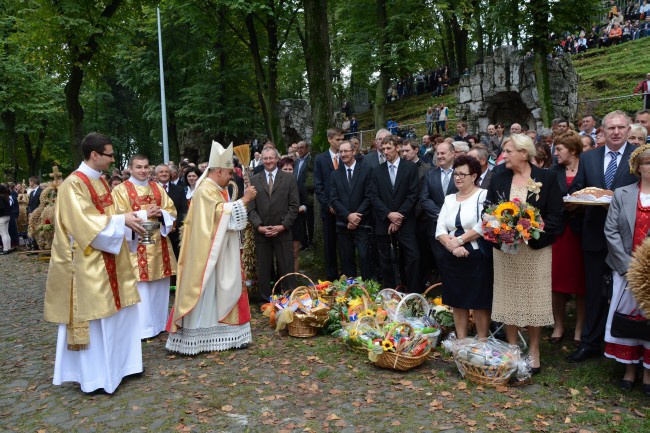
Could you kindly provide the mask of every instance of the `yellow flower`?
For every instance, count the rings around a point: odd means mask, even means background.
[[[357,330],[355,329],[353,329],[349,331],[349,339],[354,340],[357,338],[358,334]]]
[[[493,214],[499,218],[501,218],[503,213],[506,212],[513,214],[513,215],[518,213],[520,208],[513,203],[511,202],[503,202],[505,203],[501,203],[495,210]]]
[[[360,315],[365,316],[374,317],[376,313],[372,310],[371,309],[367,309]]]
[[[522,225],[520,224],[516,225],[516,227],[517,231],[521,232],[525,230],[524,229]]]
[[[441,306],[442,304],[442,298],[440,297],[435,297],[433,301],[435,306]]]
[[[394,351],[394,347],[393,343],[389,340],[383,340],[381,345],[384,351]]]
[[[363,305],[363,299],[359,298],[355,298],[348,301],[348,306],[349,310],[353,310],[357,308],[358,307]]]
[[[346,299],[345,296],[338,296],[340,297],[336,297],[335,300],[336,303],[344,303]]]
[[[525,213],[531,221],[534,221],[535,219],[535,215],[534,211],[530,209],[526,209],[525,212]]]

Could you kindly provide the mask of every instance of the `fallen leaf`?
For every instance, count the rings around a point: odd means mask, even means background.
[[[572,388],[570,388],[570,392],[572,396],[576,396],[580,394],[580,391]]]
[[[344,420],[339,420],[335,422],[334,425],[338,427],[345,427],[347,425]]]
[[[462,381],[460,381],[459,383],[458,381],[457,388],[459,390],[463,390],[467,388],[467,386],[466,382]]]
[[[400,426],[401,424],[402,423],[398,420],[395,420],[391,422],[391,425],[394,426]]]
[[[642,418],[645,418],[646,416],[645,414],[636,409],[632,409],[633,412],[638,416]]]
[[[412,381],[408,380],[402,380],[397,383],[400,383],[402,385],[406,386],[410,386],[412,385]]]
[[[334,395],[342,394],[343,392],[342,390],[336,389],[331,389],[329,392],[329,394]]]
[[[301,375],[304,376],[309,376],[310,374],[310,372],[308,371],[301,371]]]
[[[328,420],[340,420],[341,418],[336,415],[337,414],[331,413],[325,418]]]
[[[499,385],[501,386],[497,386],[496,389],[497,392],[504,393],[509,391],[509,388],[507,386]]]
[[[565,424],[571,424],[571,419],[570,417],[566,417],[564,421]]]
[[[447,391],[442,391],[441,394],[442,396],[447,397],[452,395],[453,394]]]
[[[229,405],[224,405],[226,406],[222,406],[221,409],[222,410],[226,412],[229,412],[233,410],[233,406]]]
[[[477,423],[477,421],[473,420],[468,420],[467,419],[466,424],[470,426],[475,426]]]

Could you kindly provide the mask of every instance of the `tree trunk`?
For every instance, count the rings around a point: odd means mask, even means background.
[[[39,130],[37,143],[34,147],[32,144],[31,139],[28,133],[23,133],[23,139],[25,147],[28,164],[28,171],[30,176],[40,176],[40,168],[42,151],[44,144],[48,122],[47,120],[43,120],[41,129]]]
[[[254,65],[258,91],[258,96],[265,120],[265,124],[268,135],[280,151],[284,150],[284,140],[282,134],[278,109],[277,86],[277,64],[278,60],[277,37],[277,27],[269,24],[276,19],[269,16],[269,23],[267,23],[267,35],[269,40],[268,59],[268,72],[265,72],[256,31],[253,14],[246,14],[245,23],[250,38],[249,49],[251,53]],[[276,44],[275,48],[270,47],[274,43]]]
[[[327,0],[303,0],[305,23],[305,34],[303,47],[305,56],[309,86],[309,93],[313,124],[312,147],[316,150],[325,150],[328,144],[326,132],[327,128],[332,126],[333,121],[332,98],[331,100],[332,89],[330,73],[331,69],[327,6]]]
[[[4,168],[4,175],[6,176],[6,180],[16,182],[18,172],[17,153],[17,142],[18,136],[16,130],[16,116],[14,111],[7,110],[2,112],[0,116],[3,122],[5,137],[5,142],[9,151],[9,167]]]
[[[511,0],[510,5],[511,20],[516,24],[512,28],[512,44],[516,49],[519,45],[519,13],[520,15],[519,6],[519,2]],[[541,17],[531,16],[534,21]]]
[[[73,159],[74,165],[78,165],[83,159],[81,151],[81,143],[83,139],[84,130],[83,132],[84,111],[80,101],[79,97],[84,76],[84,72],[80,67],[75,65],[72,69],[69,79],[65,86],[64,91],[69,125],[68,123],[70,138],[70,148]]]
[[[483,59],[485,54],[484,43],[484,29],[481,20],[481,0],[473,0],[473,16],[475,24],[476,38],[477,46],[476,57],[475,61],[478,63],[483,63]]]
[[[550,8],[547,0],[530,0],[530,6],[531,14],[533,18],[533,29],[532,46],[534,54],[534,67],[540,106],[542,113],[542,119],[545,126],[549,127],[554,114],[550,89],[550,85],[547,55],[549,50],[549,14]]]
[[[375,101],[374,106],[374,113],[375,129],[383,128],[385,124],[385,105],[389,81],[387,63],[386,59],[388,46],[388,37],[386,27],[387,21],[386,0],[376,0],[376,6],[377,22],[379,37],[378,56],[380,60],[379,69],[379,75],[376,87]]]

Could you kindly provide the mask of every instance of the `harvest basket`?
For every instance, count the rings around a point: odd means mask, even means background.
[[[427,358],[431,349],[429,346],[423,353],[417,356],[413,356],[405,355],[395,352],[386,351],[377,356],[376,360],[374,362],[378,367],[392,369],[400,371],[406,371],[417,367],[427,360]],[[414,335],[414,330],[408,323],[402,323],[395,326],[387,333],[386,338],[393,336],[396,330],[405,328],[409,330],[409,335]]]
[[[464,369],[464,377],[472,382],[477,384],[495,387],[501,385],[505,385],[510,380],[510,372],[507,368],[503,368],[494,366],[479,366],[461,359],[455,360],[459,364],[459,369]]]
[[[355,344],[356,341],[361,340],[360,336],[364,333],[364,330],[370,329],[374,331],[379,335],[380,333],[380,327],[377,323],[374,317],[368,316],[364,316],[349,325],[349,331],[350,335],[346,346],[352,350],[357,352],[366,353],[371,348],[367,345],[361,344]]]
[[[364,286],[359,284],[350,284],[347,288],[343,297],[346,300],[343,302],[347,302],[351,289],[357,287],[361,289],[363,293],[362,292],[361,298],[363,303],[358,306],[352,310],[348,310],[348,315],[347,318],[341,308],[341,319],[342,323],[346,322],[350,322],[349,317],[355,314],[358,314],[370,308],[370,306],[372,303],[371,297],[368,293]]]

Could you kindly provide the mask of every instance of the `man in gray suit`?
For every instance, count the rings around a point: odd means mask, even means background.
[[[363,160],[368,162],[371,168],[378,166],[386,160],[383,153],[382,146],[383,139],[392,134],[386,129],[381,129],[377,131],[375,140],[374,145],[376,149],[368,153],[368,155]]]
[[[486,146],[482,144],[477,144],[466,154],[475,158],[479,161],[481,168],[482,173],[479,179],[479,187],[487,190],[489,186],[492,176],[492,172],[489,168],[488,157],[489,159],[489,153]]]
[[[251,185],[255,187],[258,192],[256,199],[250,202],[248,216],[255,232],[258,282],[258,292],[263,300],[268,300],[271,294],[271,285],[274,256],[277,263],[277,275],[282,276],[293,271],[293,243],[291,229],[297,215],[300,203],[297,184],[294,176],[277,168],[279,157],[277,150],[269,147],[262,150],[262,162],[265,168],[262,172],[253,176],[250,181]]]
[[[435,259],[437,255],[438,248],[440,244],[435,238],[435,231],[438,217],[446,195],[456,193],[457,189],[453,180],[452,173],[452,167],[454,160],[454,148],[452,144],[447,142],[442,142],[436,148],[436,158],[438,163],[438,167],[427,172],[422,182],[420,190],[420,205],[424,210],[428,217],[429,240]]]

